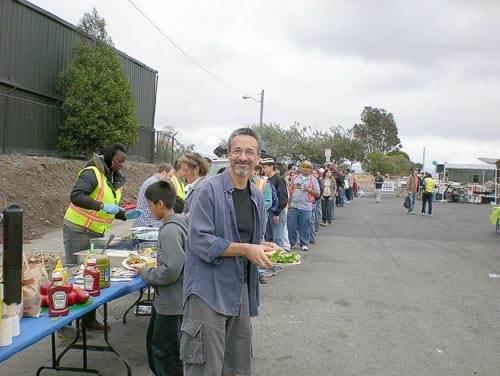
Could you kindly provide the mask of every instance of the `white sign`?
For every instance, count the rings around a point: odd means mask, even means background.
[[[394,191],[394,182],[390,181],[387,181],[382,184],[382,188],[381,189],[383,193],[393,193]]]
[[[331,156],[331,149],[325,149],[325,157],[330,158]]]

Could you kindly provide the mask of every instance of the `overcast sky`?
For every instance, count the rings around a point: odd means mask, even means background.
[[[107,30],[117,48],[159,72],[158,91],[155,125],[160,131],[165,126],[176,127],[184,144],[195,144],[197,150],[210,157],[220,138],[226,139],[231,131],[241,126],[259,122],[260,104],[241,96],[247,93],[260,100],[260,91],[265,89],[263,122],[288,126],[296,122],[325,130],[337,124],[349,129],[359,121],[364,106],[382,108],[394,115],[404,149],[414,162],[422,162],[424,147],[426,168],[434,161],[470,161],[477,157],[500,158],[500,123],[498,113],[500,106],[500,0],[428,0],[408,1],[302,0],[290,1],[256,0],[252,1],[220,0],[205,1],[132,0],[169,37],[201,65],[232,88],[225,86],[197,67],[183,55],[126,0],[33,0],[34,4],[75,25],[83,15],[94,7],[107,23]]]

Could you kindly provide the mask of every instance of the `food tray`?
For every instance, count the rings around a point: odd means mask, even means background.
[[[141,241],[134,237],[125,238],[119,237],[115,237],[110,243],[106,249],[127,250],[125,249],[131,250],[135,249]],[[90,240],[90,244],[94,244],[94,249],[102,249],[107,242],[109,237],[102,237],[100,238],[94,238]]]
[[[119,250],[109,249],[104,252],[110,259],[110,267],[119,267],[122,265],[122,261],[128,257],[131,252],[137,254],[137,251],[125,250]],[[89,250],[86,250],[75,253],[78,258],[78,263],[83,264]],[[102,249],[93,249],[96,254],[101,254]]]

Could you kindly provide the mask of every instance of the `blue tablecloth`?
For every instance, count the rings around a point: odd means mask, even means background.
[[[20,322],[20,335],[13,338],[13,343],[5,347],[0,347],[0,362],[5,360],[42,339],[78,318],[104,304],[118,298],[138,290],[148,285],[142,281],[138,275],[132,281],[122,282],[111,282],[110,287],[102,290],[99,297],[93,297],[94,301],[90,304],[83,306],[70,307],[70,314],[55,320],[51,321],[52,317],[45,315],[39,318],[23,318]]]

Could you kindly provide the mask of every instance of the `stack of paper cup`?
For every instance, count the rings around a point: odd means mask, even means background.
[[[7,346],[12,344],[12,336],[11,317],[7,316],[3,316],[0,325],[0,346]]]
[[[11,336],[14,337],[20,335],[20,327],[19,316],[17,315],[10,317],[11,321]]]

